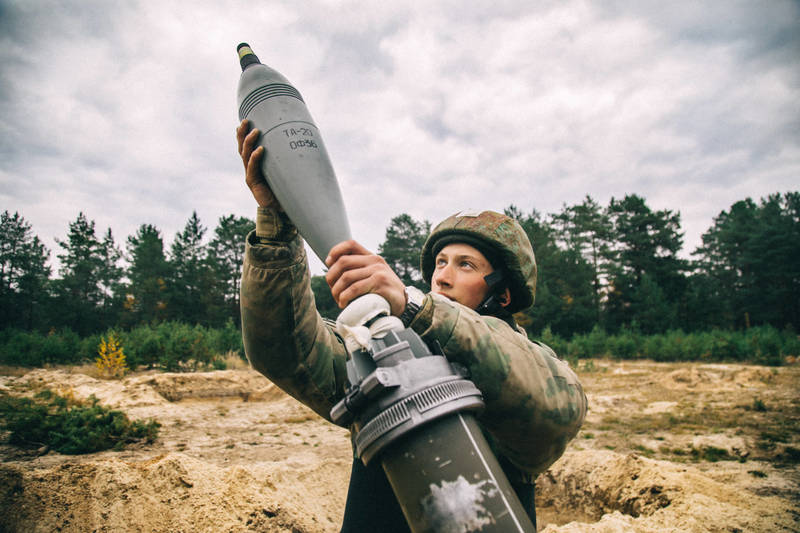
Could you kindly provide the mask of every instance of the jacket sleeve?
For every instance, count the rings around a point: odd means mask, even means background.
[[[474,311],[437,294],[428,294],[420,311],[410,326],[429,343],[437,340],[449,360],[463,365],[469,370],[471,379],[483,394],[486,407],[478,419],[492,438],[498,450],[520,468],[534,475],[545,470],[562,455],[568,442],[576,435],[586,415],[587,400],[576,375],[565,361],[558,359],[550,347],[529,341],[527,337],[500,319],[480,315]]]
[[[344,394],[346,378],[344,345],[316,311],[305,250],[296,229],[285,215],[272,209],[258,208],[256,230],[248,234],[243,267],[240,299],[243,337],[245,352],[252,366],[283,390],[330,421],[330,409]]]

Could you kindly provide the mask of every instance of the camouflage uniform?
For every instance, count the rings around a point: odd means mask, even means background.
[[[562,454],[568,441],[575,436],[586,414],[586,398],[574,372],[545,345],[532,342],[501,319],[480,315],[464,306],[437,294],[427,294],[419,312],[409,326],[428,342],[438,341],[448,359],[463,365],[470,371],[470,377],[484,395],[486,409],[478,418],[498,450],[520,468],[533,475],[543,471]],[[304,247],[296,229],[283,214],[269,208],[259,208],[256,230],[248,236],[241,288],[242,324],[245,350],[253,367],[295,398],[330,421],[330,410],[344,395],[347,383],[345,368],[346,352],[343,343],[316,311]]]

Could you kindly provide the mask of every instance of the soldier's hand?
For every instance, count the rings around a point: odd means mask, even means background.
[[[245,169],[246,183],[259,206],[281,209],[280,205],[268,185],[261,171],[261,162],[265,152],[263,145],[253,149],[261,132],[257,129],[252,129],[248,120],[244,119],[237,128],[236,133],[239,154],[242,159]]]
[[[406,302],[405,286],[401,280],[381,257],[371,252],[355,241],[349,240],[338,244],[332,248],[324,263],[330,268],[326,274],[326,280],[331,289],[332,296],[341,309],[356,298],[369,293],[375,293],[381,295],[389,302],[392,315],[399,316],[405,308]]]

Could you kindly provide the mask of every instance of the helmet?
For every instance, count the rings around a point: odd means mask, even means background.
[[[511,302],[507,309],[511,313],[529,308],[533,303],[536,289],[537,266],[532,246],[524,230],[516,220],[506,215],[491,211],[475,212],[462,211],[446,219],[437,225],[428,237],[423,247],[420,260],[423,279],[430,284],[435,266],[435,254],[447,243],[463,243],[473,245],[487,257],[495,268],[503,267],[509,278],[507,282],[511,295]]]

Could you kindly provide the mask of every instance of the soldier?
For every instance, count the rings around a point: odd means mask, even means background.
[[[353,240],[334,245],[324,263],[329,267],[326,277],[334,299],[342,309],[356,297],[369,293],[379,294],[389,302],[392,312],[430,344],[438,342],[449,361],[463,365],[483,395],[486,408],[477,418],[522,504],[535,524],[534,478],[562,455],[568,441],[576,435],[586,414],[586,398],[574,372],[546,345],[529,341],[523,329],[517,326],[512,314],[532,305],[535,293],[536,265],[530,242],[518,222],[504,215],[488,211],[453,215],[435,227],[420,253],[423,278],[432,286],[429,294],[405,286],[384,260]],[[256,230],[248,235],[241,288],[242,329],[246,354],[255,369],[329,421],[331,408],[344,396],[347,383],[345,371],[346,350],[340,338],[315,310],[304,246],[297,230],[277,203],[259,169],[264,147],[253,149],[259,134],[245,119],[237,130],[238,149],[246,170],[246,182],[258,204]],[[356,458],[353,463],[342,531],[409,531],[378,460],[366,466]]]

